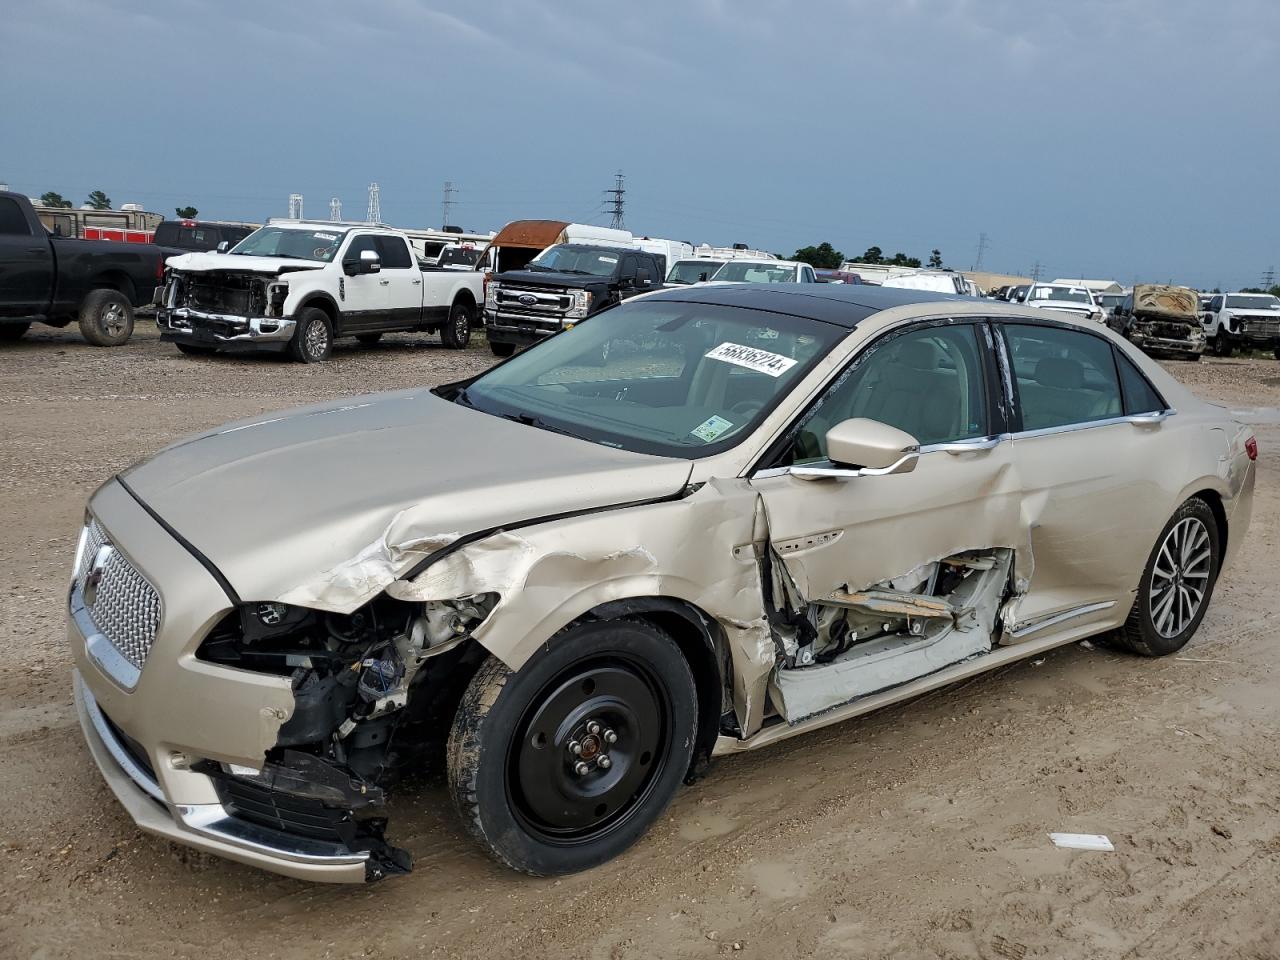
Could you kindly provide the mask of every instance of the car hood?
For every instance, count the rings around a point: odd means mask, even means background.
[[[1270,310],[1239,309],[1235,308],[1227,308],[1232,317],[1246,319],[1280,319],[1280,311]]]
[[[167,258],[166,263],[167,268],[183,271],[197,272],[224,271],[258,273],[273,275],[290,271],[320,269],[327,265],[323,262],[303,260],[293,258],[248,256],[202,252],[195,252]]]
[[[499,274],[496,279],[501,284],[511,283],[518,284],[527,284],[531,286],[551,286],[573,288],[584,288],[590,285],[607,285],[612,278],[599,276],[542,271],[515,270]]]
[[[122,474],[121,480],[151,511],[213,564],[244,601],[278,601],[346,613],[368,601],[426,556],[460,537],[555,515],[677,495],[690,476],[690,461],[627,452],[513,422],[448,402],[423,389],[365,396],[242,421],[179,442]]]

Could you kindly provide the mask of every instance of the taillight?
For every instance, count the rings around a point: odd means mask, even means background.
[[[165,258],[163,254],[158,257],[156,271],[156,278],[158,281],[163,280],[165,265]]]
[[[1248,457],[1252,461],[1256,461],[1258,454],[1258,446],[1256,437],[1252,436],[1245,442],[1245,451]]]

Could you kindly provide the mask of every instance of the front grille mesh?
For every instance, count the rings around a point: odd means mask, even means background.
[[[161,603],[157,591],[118,550],[112,550],[104,563],[92,605],[86,603],[86,611],[94,624],[128,662],[140,670],[144,665],[158,630],[161,614]],[[101,548],[110,542],[96,520],[90,520],[85,547],[76,576],[77,585],[83,597],[86,582]]]

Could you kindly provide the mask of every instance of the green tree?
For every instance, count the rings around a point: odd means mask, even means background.
[[[176,216],[182,219],[195,219],[198,215],[198,209],[193,206],[176,207],[175,210]]]
[[[63,198],[59,193],[52,191],[48,191],[40,196],[40,203],[48,207],[65,208],[70,208],[73,206],[72,202]]]
[[[873,264],[881,264],[885,262],[881,248],[877,246],[870,246],[864,254],[854,259],[854,262]]]
[[[830,243],[825,241],[816,246],[808,246],[797,249],[795,253],[790,259],[809,264],[816,268],[825,269],[836,269],[845,261],[842,253],[834,249]]]
[[[1267,292],[1273,296],[1280,297],[1280,284],[1271,286]]]
[[[107,210],[111,209],[111,200],[102,190],[95,190],[90,193],[86,200],[86,205],[95,210]]]
[[[909,257],[901,252],[896,252],[892,258],[888,260],[881,260],[880,262],[896,266],[902,266],[918,268],[922,265],[919,258]]]
[[[941,253],[939,249],[936,248],[931,251],[931,254],[927,262],[928,267],[932,269],[941,269],[943,266],[943,261]]]

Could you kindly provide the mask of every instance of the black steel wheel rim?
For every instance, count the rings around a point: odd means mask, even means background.
[[[543,687],[522,716],[508,750],[506,777],[509,806],[519,823],[537,838],[552,844],[575,845],[592,842],[622,827],[650,794],[668,762],[672,731],[670,697],[665,685],[646,664],[628,656],[614,655],[572,665]]]

